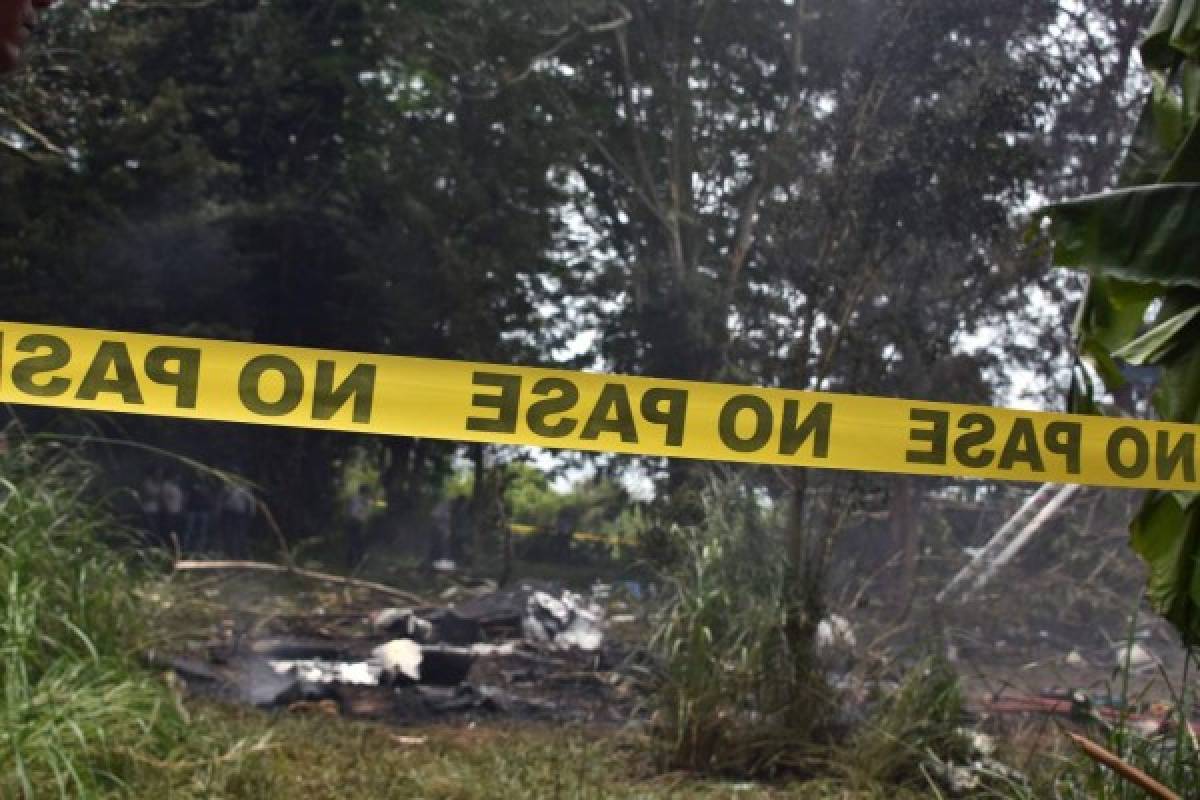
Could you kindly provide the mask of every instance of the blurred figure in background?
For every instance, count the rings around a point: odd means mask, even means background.
[[[184,531],[184,514],[185,502],[184,493],[176,476],[170,475],[161,484],[162,531],[163,541],[170,545],[174,537],[181,549],[184,545],[182,539]]]
[[[365,546],[367,523],[370,515],[371,505],[370,488],[365,484],[360,484],[355,492],[348,501],[346,511],[348,522],[346,537],[347,555],[347,569],[352,570],[360,563],[365,554]]]
[[[138,494],[139,500],[144,517],[144,524],[150,542],[155,545],[163,543],[164,539],[162,531],[163,527],[161,498],[162,482],[160,474],[156,471],[146,474]]]
[[[249,540],[251,525],[256,509],[256,500],[252,492],[243,484],[227,484],[221,494],[219,514],[219,523],[224,541],[224,549],[227,556],[234,559],[244,559],[249,551]]]
[[[212,502],[211,488],[200,478],[196,478],[188,486],[185,499],[186,519],[184,541],[185,550],[195,553],[207,553],[210,546],[208,533],[210,522],[210,513]]]
[[[471,545],[474,537],[473,523],[469,499],[465,496],[458,496],[453,500],[450,510],[450,531],[448,551],[448,557],[461,564],[470,564],[473,556]]]

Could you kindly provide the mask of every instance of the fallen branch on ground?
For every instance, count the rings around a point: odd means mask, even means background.
[[[178,560],[173,567],[178,571],[215,570],[247,570],[291,574],[321,582],[366,589],[391,596],[411,605],[419,606],[424,604],[423,600],[414,594],[380,583],[319,572],[298,567],[250,561],[237,560],[204,561],[196,560]]]
[[[1151,777],[1141,770],[1129,764],[1098,744],[1080,735],[1068,732],[1067,736],[1090,758],[1108,768],[1154,797],[1160,800],[1181,800],[1180,796]]]

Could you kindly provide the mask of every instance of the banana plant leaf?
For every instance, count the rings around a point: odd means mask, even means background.
[[[1125,382],[1120,362],[1159,368],[1153,404],[1160,419],[1200,426],[1200,60],[1200,0],[1164,0],[1141,47],[1142,59],[1151,72],[1153,90],[1141,115],[1120,174],[1120,187],[1115,191],[1062,202],[1048,208],[1055,243],[1055,264],[1089,271],[1089,287],[1075,324],[1080,357],[1087,357],[1108,389],[1117,389]],[[1200,492],[1151,492],[1131,525],[1131,546],[1150,566],[1148,596],[1154,608],[1175,626],[1187,648],[1200,644]],[[1088,372],[1077,369],[1072,387],[1072,408],[1097,409]],[[1156,307],[1156,319],[1147,327],[1146,315]]]
[[[1183,57],[1200,59],[1200,0],[1167,0],[1160,8],[1147,32],[1140,49],[1144,63],[1150,68],[1165,70],[1170,69]]]
[[[1092,274],[1131,282],[1159,284],[1163,286],[1188,285],[1200,288],[1200,183],[1187,183],[1131,187],[1065,201],[1050,206],[1051,234],[1055,240],[1054,262],[1061,266],[1087,269]]]
[[[1191,338],[1162,362],[1164,367],[1159,377],[1159,382],[1154,397],[1155,408],[1160,418],[1172,421],[1200,425],[1200,339]]]
[[[1154,284],[1134,283],[1100,276],[1091,278],[1088,284],[1086,297],[1075,325],[1077,335],[1085,335],[1094,340],[1098,346],[1110,351],[1116,350],[1138,334],[1152,301],[1162,293],[1162,287]]]
[[[1150,570],[1148,597],[1153,606],[1176,627],[1186,647],[1200,644],[1200,535],[1200,504],[1193,503],[1186,509],[1174,494],[1155,492],[1148,497],[1131,527],[1131,546],[1146,562]]]
[[[1185,62],[1175,70],[1178,91],[1173,91],[1167,74],[1153,74],[1151,78],[1153,87],[1151,98],[1142,111],[1120,173],[1120,186],[1134,186],[1155,183],[1190,182],[1200,181],[1200,62]]]
[[[1149,365],[1159,363],[1176,349],[1196,340],[1197,332],[1193,324],[1200,316],[1200,304],[1170,317],[1115,351],[1113,355],[1135,365]]]

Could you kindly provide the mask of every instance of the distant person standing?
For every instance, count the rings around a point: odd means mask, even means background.
[[[465,496],[458,496],[453,501],[450,508],[450,529],[448,549],[448,557],[461,564],[471,564],[473,556],[472,546],[474,535],[473,522],[469,499]]]
[[[226,554],[232,559],[244,559],[248,551],[248,540],[256,507],[256,501],[252,492],[243,484],[229,484],[224,489],[221,496],[220,519]]]
[[[162,534],[165,542],[170,542],[171,536],[182,537],[183,533],[184,510],[185,504],[184,492],[175,477],[171,476],[164,480],[161,485],[161,503],[163,518]]]
[[[454,557],[451,552],[451,541],[453,534],[454,500],[447,497],[437,501],[430,514],[432,525],[429,547],[425,560],[425,565],[431,567]]]
[[[207,552],[209,547],[208,532],[210,523],[211,493],[209,487],[201,480],[192,480],[187,490],[185,503],[186,513],[185,550],[195,553]]]
[[[346,546],[347,550],[347,569],[354,569],[365,555],[365,548],[366,530],[371,508],[371,500],[369,487],[362,483],[348,501],[346,511],[348,521]]]
[[[164,539],[162,531],[163,526],[161,497],[162,489],[162,481],[157,473],[148,473],[143,480],[139,495],[139,500],[144,517],[144,523],[151,542],[155,544],[163,543]]]

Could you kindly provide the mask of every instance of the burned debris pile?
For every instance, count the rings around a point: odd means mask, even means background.
[[[472,589],[456,587],[443,605],[369,608],[351,602],[355,609],[251,619],[231,613],[211,638],[148,656],[157,667],[173,671],[190,693],[275,709],[303,711],[315,708],[348,716],[406,723],[427,721],[441,717],[497,715],[554,721],[625,722],[635,714],[640,670],[623,647],[607,635],[608,587],[598,583],[586,597],[549,582],[527,581],[499,591],[489,585]]]

